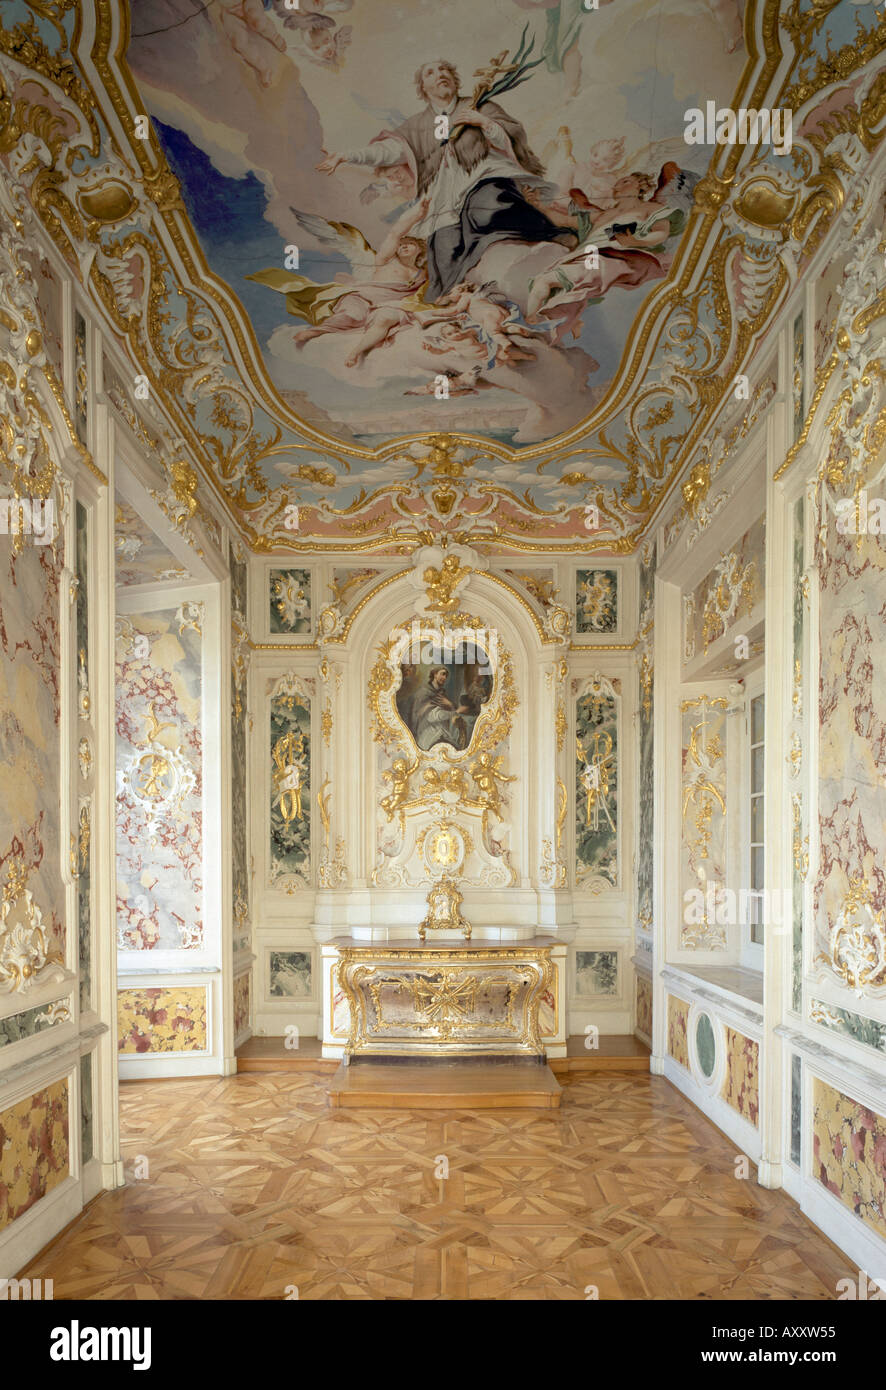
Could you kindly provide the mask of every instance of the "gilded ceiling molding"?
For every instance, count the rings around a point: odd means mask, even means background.
[[[332,439],[292,414],[271,384],[252,328],[231,291],[210,272],[157,139],[130,139],[141,98],[126,65],[128,9],[105,0],[30,0],[31,20],[0,30],[0,158],[59,250],[95,299],[214,490],[256,551],[327,549],[342,552],[424,544],[469,525],[474,542],[548,554],[561,549],[628,553],[638,544],[767,326],[809,258],[848,202],[848,189],[882,139],[883,79],[858,75],[882,45],[882,21],[868,28],[857,15],[854,41],[835,49],[828,0],[759,3],[748,21],[749,57],[733,106],[790,107],[796,112],[793,154],[776,164],[758,148],[716,148],[668,279],[650,294],[631,332],[610,390],[588,418],[555,439],[518,449],[460,434],[434,453],[436,435],[409,435],[371,450]],[[165,503],[182,534],[193,518],[197,487],[184,456],[168,460]],[[344,509],[331,506],[326,493],[359,484],[360,460],[418,465],[414,476],[363,490]],[[538,489],[557,480],[555,505],[540,505],[527,488],[520,495],[495,478],[496,463],[537,460]],[[265,472],[285,461],[291,484],[271,487]],[[597,463],[622,474],[611,486],[595,481]],[[810,104],[827,96],[829,126],[816,121]],[[600,519],[591,536],[584,524],[588,505]],[[292,505],[299,507],[298,537],[287,524]],[[102,80],[100,91],[89,85],[93,67]]]

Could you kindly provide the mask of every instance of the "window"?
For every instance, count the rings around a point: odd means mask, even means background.
[[[763,891],[764,887],[764,734],[765,696],[760,694],[750,700],[749,797],[749,896],[750,942],[762,946],[764,937]]]

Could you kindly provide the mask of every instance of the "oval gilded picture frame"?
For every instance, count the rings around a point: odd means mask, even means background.
[[[381,647],[369,681],[369,704],[374,717],[374,737],[383,743],[405,745],[416,762],[458,763],[497,746],[510,731],[512,715],[517,703],[510,657],[494,629],[485,628],[479,620],[468,619],[453,625],[415,620],[407,627],[396,629]]]

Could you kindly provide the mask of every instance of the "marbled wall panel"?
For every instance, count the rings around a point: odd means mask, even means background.
[[[728,1104],[753,1125],[758,1125],[759,1097],[759,1047],[757,1042],[747,1038],[737,1031],[727,1026],[725,1030],[726,1036],[726,1070],[721,1094]]]
[[[12,1223],[68,1176],[69,1169],[69,1104],[67,1079],[62,1079],[0,1113],[0,1230]]]
[[[56,1025],[70,1021],[71,1013],[68,1004],[62,1001],[51,1004],[38,1006],[4,1018],[0,1019],[0,1047],[25,1039]]]
[[[247,583],[247,566],[245,561],[238,561],[231,546],[230,561],[232,609],[231,735],[231,786],[232,814],[231,827],[232,895],[234,915],[234,950],[243,950],[249,947],[250,897],[247,797],[247,712],[248,634],[246,621]]]
[[[675,996],[668,995],[668,1053],[686,1069],[690,1069],[688,1045],[688,1026],[689,1004]]]
[[[837,1007],[832,1006],[813,998],[810,1002],[810,1018],[815,1022],[833,1031],[849,1037],[861,1044],[872,1048],[880,1052],[886,1053],[886,1023]]]
[[[249,1026],[250,1010],[251,976],[246,972],[236,977],[233,986],[234,1032],[235,1038],[240,1036]]]
[[[121,950],[198,949],[203,945],[202,738],[201,728],[202,636],[199,630],[202,605],[185,604],[175,608],[117,618],[117,943]]]
[[[35,543],[26,535],[18,555],[10,538],[4,538],[0,553],[0,769],[0,882],[5,885],[14,873],[22,890],[30,893],[41,916],[50,955],[63,959],[65,946],[65,893],[63,884],[60,833],[59,717],[60,709],[59,580],[62,559],[61,537],[55,548]]]
[[[207,1050],[207,1001],[205,987],[149,987],[118,990],[118,1051],[122,1054],[136,1053],[201,1052]]]
[[[602,996],[613,996],[618,994],[618,955],[616,951],[598,951],[576,950],[575,994],[577,998],[590,998]]]
[[[639,578],[640,589],[639,650],[638,792],[637,914],[640,927],[650,932],[652,927],[654,844],[653,689],[652,629],[654,610],[654,585],[655,565],[653,552],[650,563],[640,563]]]
[[[815,1077],[813,1092],[812,1138],[813,1146],[813,1175],[833,1194],[881,1238],[886,1238],[886,1118],[844,1095],[820,1079]]]
[[[725,743],[726,733],[725,699],[702,697],[682,703],[682,811],[681,880],[683,911],[681,946],[685,949],[726,949],[726,926],[718,920],[716,892],[726,886],[727,802]]]
[[[616,887],[619,881],[618,809],[619,793],[618,699],[601,686],[600,690],[583,694],[577,699],[575,709],[576,750],[575,757],[575,801],[576,887],[594,883],[604,887]]]
[[[91,1053],[81,1058],[80,1069],[81,1131],[81,1162],[85,1164],[93,1157],[93,1104],[92,1081],[93,1055]]]
[[[651,1039],[653,1020],[653,993],[651,981],[640,975],[636,975],[636,1030]]]
[[[886,765],[886,590],[886,536],[839,534],[832,515],[828,523],[826,549],[817,541],[820,580],[819,753],[819,810],[820,862],[814,889],[815,960],[838,974],[831,960],[831,932],[840,917],[852,884],[861,884],[871,902],[852,916],[861,922],[863,934],[873,941],[875,917],[879,914],[881,940],[886,909],[886,799],[883,782]],[[869,987],[886,984],[886,958],[883,967]]]
[[[803,746],[802,727],[805,681],[805,637],[806,609],[802,583],[805,564],[804,517],[804,502],[802,497],[795,502],[793,514],[792,563],[793,608],[792,615],[792,719],[794,723],[794,737],[802,758]],[[792,866],[792,955],[791,1002],[794,1012],[800,1012],[802,1005],[802,984],[804,895],[803,890],[802,862],[795,854]],[[795,833],[801,834],[803,827],[802,793],[796,793],[800,798],[798,805],[800,823]],[[798,764],[795,775],[799,777],[802,769]]]
[[[269,993],[272,998],[309,999],[313,997],[312,969],[312,954],[307,951],[270,951],[269,956]]]

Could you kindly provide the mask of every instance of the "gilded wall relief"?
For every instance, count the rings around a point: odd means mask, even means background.
[[[577,569],[575,580],[575,631],[577,635],[595,634],[612,634],[619,630],[618,593],[618,571],[614,569],[593,569]]]
[[[759,1099],[759,1044],[727,1026],[725,1030],[726,1040],[726,1070],[721,1093],[724,1100],[744,1118],[754,1125],[758,1125]]]
[[[269,886],[288,891],[309,883],[311,870],[311,698],[304,684],[295,675],[287,675],[272,685],[269,704],[269,755],[271,767],[271,785],[269,835]]]
[[[702,697],[681,702],[683,737],[682,760],[682,843],[681,847],[683,923],[681,931],[681,947],[691,949],[724,949],[726,944],[726,927],[716,919],[716,892],[726,885],[726,818],[725,699]]]
[[[202,733],[202,635],[173,608],[118,617],[116,634],[117,824],[117,930],[119,950],[198,950],[203,944]]]
[[[90,391],[87,346],[87,328],[85,319],[79,310],[74,310],[74,422],[80,443],[88,448],[89,395]]]
[[[618,955],[617,951],[601,950],[576,950],[575,997],[579,999],[619,995],[618,965]]]
[[[173,987],[130,988],[118,990],[118,1053],[125,1054],[188,1052],[204,1052],[208,1049],[207,1026],[207,996],[205,987]]]
[[[876,1234],[886,1239],[886,1166],[883,1155],[886,1150],[886,1118],[840,1092],[816,1076],[813,1091],[812,1142],[813,1147],[812,1170],[817,1179]]]
[[[839,19],[843,6],[781,7],[803,70],[779,63],[779,26],[773,14],[761,30],[765,82],[753,92],[756,107],[808,109],[790,159],[772,160],[769,146],[750,151],[738,175],[722,181],[725,155],[684,141],[684,103],[656,116],[640,150],[634,126],[617,118],[599,76],[601,23],[616,47],[621,98],[631,110],[652,82],[622,6],[601,6],[598,13],[520,2],[482,16],[462,0],[452,14],[459,50],[414,92],[413,73],[436,48],[434,18],[410,0],[408,24],[354,10],[352,25],[316,24],[272,6],[247,33],[232,11],[211,6],[170,30],[165,0],[142,0],[128,55],[108,53],[118,36],[95,0],[80,0],[81,23],[41,5],[30,11],[26,38],[17,9],[4,16],[4,131],[0,159],[13,176],[21,210],[30,205],[110,321],[259,546],[266,550],[333,534],[350,549],[412,529],[445,529],[471,512],[496,532],[554,548],[579,536],[588,550],[629,543],[664,493],[784,296],[789,274],[804,263],[842,208],[869,194],[862,177],[880,138],[875,101],[859,72],[881,47],[874,6],[858,6],[854,31]],[[480,228],[482,286],[446,253],[448,290],[437,295],[439,258],[430,246],[444,185],[422,142],[434,118],[427,82],[462,89],[467,111],[495,111],[519,185],[507,215],[521,224],[503,250]],[[666,16],[670,53],[687,98],[746,106],[751,70],[712,7],[693,10],[693,31],[705,55],[679,39],[686,18]],[[440,426],[436,390],[446,386],[450,427],[483,443],[460,451],[462,470],[441,480],[416,471],[415,440]],[[224,272],[232,224],[240,251],[237,283],[210,301],[200,295],[201,265]],[[585,528],[589,475],[578,455],[608,459],[597,533]],[[834,161],[815,121],[813,97],[831,85],[827,106],[847,149]],[[498,475],[527,444],[546,460],[519,491]],[[124,138],[141,108],[155,117],[148,141]],[[694,267],[691,288],[664,285],[672,264]],[[399,281],[364,299],[373,275],[393,273]],[[298,159],[281,154],[283,129],[297,132]],[[584,264],[588,233],[598,238],[599,266]],[[467,122],[455,144],[486,139]],[[356,85],[341,70],[365,54]],[[43,197],[47,159],[61,176]],[[332,272],[328,259],[341,251],[351,268]],[[257,116],[272,88],[274,120]],[[353,148],[387,124],[386,138]],[[535,276],[519,270],[527,255],[538,265]],[[299,506],[298,536],[290,528],[291,505]],[[337,128],[344,148],[328,149]],[[465,195],[483,199],[482,181]]]
[[[620,704],[620,685],[598,674],[581,683],[575,705],[575,886],[596,890],[616,887],[620,879],[619,832]]]
[[[368,684],[373,735],[380,746],[377,762],[379,820],[378,827],[378,861],[372,877],[378,887],[425,883],[456,868],[466,881],[500,887],[515,881],[509,858],[509,809],[515,778],[507,766],[508,739],[517,703],[510,657],[496,631],[483,627],[479,620],[457,615],[438,624],[422,619],[395,631],[381,647]]]
[[[879,676],[886,637],[886,536],[841,532],[826,501],[827,512],[816,542],[819,577],[819,657],[818,806],[819,864],[814,886],[815,962],[859,995],[881,990],[886,983],[886,810],[882,769],[886,766],[886,689]]]
[[[272,998],[301,999],[311,999],[313,995],[312,964],[312,953],[308,951],[270,951],[268,957],[269,982],[268,993]]]
[[[69,1174],[69,1100],[67,1079],[62,1079],[0,1112],[0,1229],[5,1228],[51,1192]]]
[[[686,1069],[690,1069],[688,1042],[688,1028],[689,1004],[673,995],[668,995],[668,1054]]]
[[[300,568],[287,568],[268,570],[269,600],[269,630],[272,635],[286,634],[308,635],[312,629],[311,590],[311,571]]]
[[[688,653],[705,653],[729,631],[741,632],[740,621],[748,618],[764,597],[765,555],[765,524],[762,518],[745,532],[728,553],[724,555],[692,592],[690,605],[684,608],[684,661],[689,659]]]

